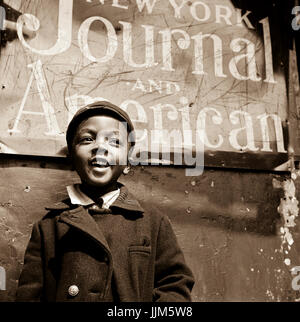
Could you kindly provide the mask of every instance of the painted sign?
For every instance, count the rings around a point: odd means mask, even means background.
[[[79,107],[99,99],[106,99],[120,105],[133,119],[137,132],[136,158],[142,151],[171,152],[194,151],[198,148],[208,151],[271,153],[287,153],[284,135],[284,125],[287,118],[287,99],[286,84],[283,69],[275,65],[272,32],[268,15],[258,20],[253,11],[240,9],[229,0],[89,0],[31,1],[10,0],[4,2],[22,13],[15,24],[17,39],[1,49],[0,68],[1,77],[0,102],[1,113],[0,136],[2,152],[53,156],[61,154],[66,143],[64,136],[68,122]]]

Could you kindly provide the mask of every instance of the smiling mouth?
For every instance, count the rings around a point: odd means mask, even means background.
[[[96,168],[106,168],[110,167],[110,166],[109,162],[105,159],[101,158],[97,158],[97,159],[92,160],[91,165],[92,166]]]

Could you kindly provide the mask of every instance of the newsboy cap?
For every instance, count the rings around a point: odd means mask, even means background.
[[[72,144],[77,128],[81,122],[92,116],[110,116],[115,118],[122,122],[127,122],[127,130],[129,134],[130,142],[131,146],[135,146],[135,140],[134,127],[132,122],[130,118],[126,112],[116,105],[110,102],[106,101],[98,101],[93,103],[79,109],[75,114],[69,124],[67,130],[66,135],[66,139],[69,152],[70,153],[72,149]]]

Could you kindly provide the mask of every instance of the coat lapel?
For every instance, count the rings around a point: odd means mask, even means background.
[[[68,226],[73,227],[81,231],[92,238],[97,242],[110,254],[110,250],[108,244],[102,231],[98,226],[96,222],[84,207],[76,205],[72,205],[69,198],[63,200],[54,204],[53,204],[45,209],[52,211],[58,211],[62,213],[59,216],[59,221],[67,224]],[[118,210],[129,212],[131,215],[136,217],[138,215],[143,216],[144,210],[136,199],[132,196],[124,185],[120,184],[120,195],[110,208],[114,211],[118,212]]]
[[[110,250],[106,240],[103,233],[94,220],[91,215],[89,215],[88,211],[81,206],[74,209],[65,211],[60,215],[59,221],[63,222],[81,231],[90,237],[91,237],[103,247],[106,251],[106,252],[110,254]]]
[[[132,212],[136,216],[137,212],[141,215],[142,215],[144,211],[140,204],[139,203],[134,197],[123,184],[119,184],[120,188],[120,193],[118,197],[114,203],[109,207],[113,210],[117,208]]]

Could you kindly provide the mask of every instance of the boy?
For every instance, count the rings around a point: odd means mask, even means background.
[[[81,179],[81,183],[66,187],[69,197],[53,207],[45,208],[51,211],[35,225],[25,254],[24,265],[19,281],[17,301],[113,301],[117,302],[158,301],[191,301],[190,295],[194,282],[192,273],[185,263],[183,255],[177,243],[176,238],[167,217],[158,214],[145,212],[123,184],[118,183],[118,179],[122,173],[128,173],[128,150],[134,146],[134,127],[127,113],[118,107],[108,102],[96,102],[81,109],[75,114],[68,127],[66,135],[69,153],[74,167]]]

